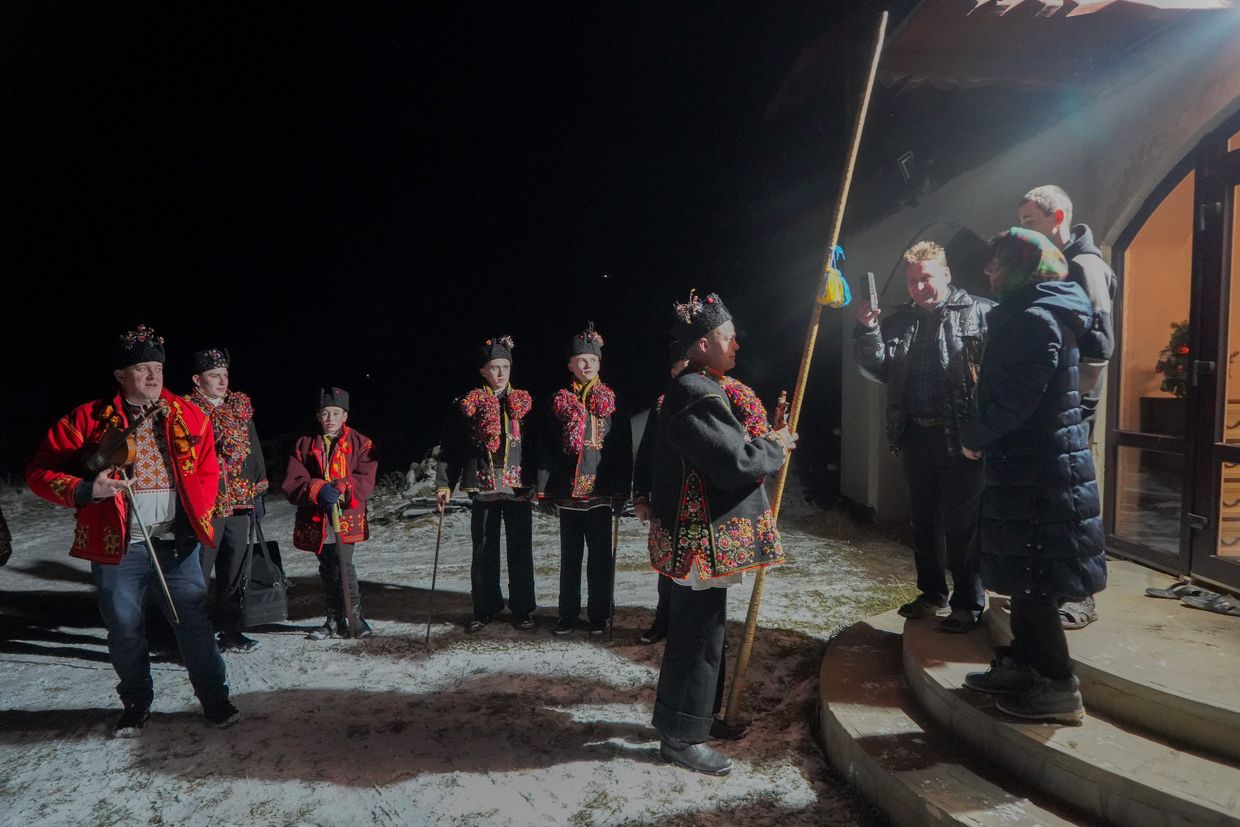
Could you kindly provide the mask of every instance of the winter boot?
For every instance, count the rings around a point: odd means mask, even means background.
[[[140,736],[144,725],[150,716],[150,702],[125,702],[124,711],[114,726],[113,737],[118,738],[134,738]]]
[[[1009,646],[998,647],[988,670],[984,672],[971,672],[966,675],[964,684],[967,688],[990,694],[1019,694],[1046,680],[1034,667],[1014,658]]]
[[[1004,713],[1022,719],[1071,724],[1078,724],[1086,716],[1077,676],[1072,676],[1066,679],[1044,680],[1016,696],[1002,697],[996,701],[996,707]]]
[[[731,759],[703,743],[692,744],[680,741],[664,736],[661,741],[660,755],[666,761],[700,773],[719,776],[727,775],[732,767]]]
[[[229,727],[237,723],[241,717],[241,712],[226,698],[204,705],[204,715],[208,722],[221,729]]]
[[[360,639],[368,638],[373,636],[373,630],[369,623],[359,614],[357,620],[358,626],[353,637]]]
[[[233,632],[220,632],[217,637],[218,641],[218,647],[221,652],[251,652],[261,644],[258,640],[246,636],[238,631]]]
[[[318,641],[335,637],[339,635],[339,626],[337,618],[329,615],[322,626],[309,633],[308,639]]]

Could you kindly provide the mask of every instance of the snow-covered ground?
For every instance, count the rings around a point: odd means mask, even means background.
[[[469,615],[469,515],[446,516],[430,647],[424,646],[436,518],[401,518],[398,500],[374,503],[374,537],[356,551],[365,608],[377,635],[365,641],[308,641],[304,632],[322,621],[322,606],[314,556],[290,549],[292,509],[271,499],[266,536],[280,541],[292,587],[288,624],[256,633],[263,645],[252,653],[226,655],[233,700],[245,715],[239,726],[221,731],[207,727],[180,665],[157,663],[154,714],[141,739],[115,740],[108,735],[119,708],[87,565],[67,557],[73,516],[21,491],[0,494],[16,542],[13,557],[0,579],[0,825],[335,825],[880,824],[873,810],[832,775],[814,738],[817,670],[827,637],[841,624],[885,609],[910,593],[911,562],[908,550],[805,507],[786,512],[782,527],[789,563],[768,576],[743,715],[753,721],[747,738],[720,747],[737,761],[730,778],[714,779],[662,764],[649,722],[662,645],[642,646],[636,638],[649,624],[657,594],[644,549],[645,527],[629,517],[621,521],[615,638],[552,637],[558,577],[558,533],[554,518],[535,515],[535,548],[540,624],[524,633],[501,621],[470,637],[460,627]],[[750,591],[737,588],[730,594],[729,638],[736,653]]]

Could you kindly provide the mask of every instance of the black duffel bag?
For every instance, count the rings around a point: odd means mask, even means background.
[[[249,577],[244,586],[241,601],[241,627],[247,628],[286,621],[288,617],[287,582],[282,567],[278,544],[274,541],[265,541],[260,521],[252,520],[250,535],[251,563]]]

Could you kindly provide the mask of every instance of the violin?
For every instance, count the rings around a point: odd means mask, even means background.
[[[788,403],[786,390],[781,390],[778,397],[772,421],[772,429],[777,431],[782,429],[787,426],[786,417]]]
[[[93,477],[106,470],[131,465],[136,459],[136,441],[135,432],[148,417],[166,411],[164,400],[158,400],[139,411],[124,429],[111,424],[106,427],[95,449],[85,461],[85,466],[88,476]]]

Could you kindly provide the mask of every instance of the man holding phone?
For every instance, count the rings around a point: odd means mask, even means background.
[[[903,254],[909,303],[896,308],[879,323],[880,312],[869,299],[858,304],[853,353],[864,376],[888,386],[887,433],[890,449],[902,457],[910,514],[919,597],[899,608],[900,615],[911,618],[936,616],[948,605],[952,611],[940,624],[942,630],[961,634],[977,627],[985,601],[978,568],[978,534],[982,481],[981,464],[962,455],[958,433],[972,416],[977,374],[986,332],[986,316],[994,304],[953,285],[944,247],[928,240],[913,245]],[[941,545],[955,586],[949,596]]]

